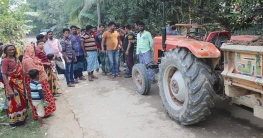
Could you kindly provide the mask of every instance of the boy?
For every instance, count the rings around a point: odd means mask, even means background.
[[[74,78],[73,77],[73,72],[74,72],[73,68],[74,62],[78,61],[77,60],[74,47],[73,46],[70,39],[69,40],[70,30],[66,28],[64,28],[62,32],[64,37],[62,39],[60,43],[62,47],[63,57],[65,61],[65,75],[68,88],[69,87],[75,87],[74,83],[75,84],[79,82],[75,82]]]
[[[33,105],[36,109],[38,115],[38,119],[39,125],[41,128],[43,125],[43,118],[45,113],[43,104],[44,96],[41,84],[39,81],[39,71],[35,69],[33,69],[29,71],[28,74],[32,80],[31,79],[30,85],[32,100]]]

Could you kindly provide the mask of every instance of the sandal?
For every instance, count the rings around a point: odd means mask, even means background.
[[[75,85],[70,83],[69,85],[68,83],[68,87],[75,87]]]
[[[85,80],[87,79],[83,76],[78,79],[80,80]]]

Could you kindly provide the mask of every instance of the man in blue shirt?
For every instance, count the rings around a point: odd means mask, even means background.
[[[85,77],[84,78],[82,71],[83,73],[83,66],[84,68],[83,62],[85,58],[84,57],[84,53],[81,46],[81,35],[78,35],[78,31],[77,33],[78,27],[73,25],[73,26],[70,27],[72,33],[69,37],[69,39],[70,39],[73,46],[75,50],[77,60],[78,61],[74,62],[73,71],[74,69],[74,77],[75,81],[80,80],[86,80]]]
[[[176,29],[175,22],[171,21],[169,25],[166,29],[166,34],[169,35],[179,35],[179,34]]]

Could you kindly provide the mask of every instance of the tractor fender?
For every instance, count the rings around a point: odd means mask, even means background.
[[[229,31],[213,31],[215,32],[211,32],[208,36],[206,40],[206,42],[211,42],[213,38],[217,35],[226,35],[228,38],[229,41],[231,37],[231,35]]]
[[[193,39],[183,39],[175,41],[171,39],[167,39],[166,42],[167,47],[175,46],[176,47],[181,47],[189,49],[193,55],[194,54],[197,58],[219,58],[221,55],[220,51],[211,43],[202,41],[197,41]]]

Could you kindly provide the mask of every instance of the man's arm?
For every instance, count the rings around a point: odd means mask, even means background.
[[[58,48],[61,53],[62,51],[62,47],[59,42],[58,39],[56,39],[57,41]]]
[[[120,46],[122,51],[124,51],[123,48],[122,42],[120,38],[120,34],[118,37],[118,43]]]
[[[137,56],[139,54],[139,50],[138,45],[139,47],[138,42],[138,38],[139,40],[138,34],[139,34],[138,32],[136,39],[137,37],[136,44],[137,42],[136,51]]]
[[[66,43],[63,41],[61,41],[60,44],[62,48],[62,52],[63,56],[66,60],[66,61],[69,65],[70,62],[68,58],[68,56],[66,52]]]
[[[84,43],[84,37],[85,36],[81,37],[81,47],[83,51],[84,55],[84,57],[87,57],[87,53],[85,52]]]
[[[102,48],[102,52],[106,51],[104,50],[105,40],[106,40],[105,37],[102,37],[101,48]]]
[[[153,39],[151,33],[149,31],[148,36],[148,38],[151,50],[153,51]]]

